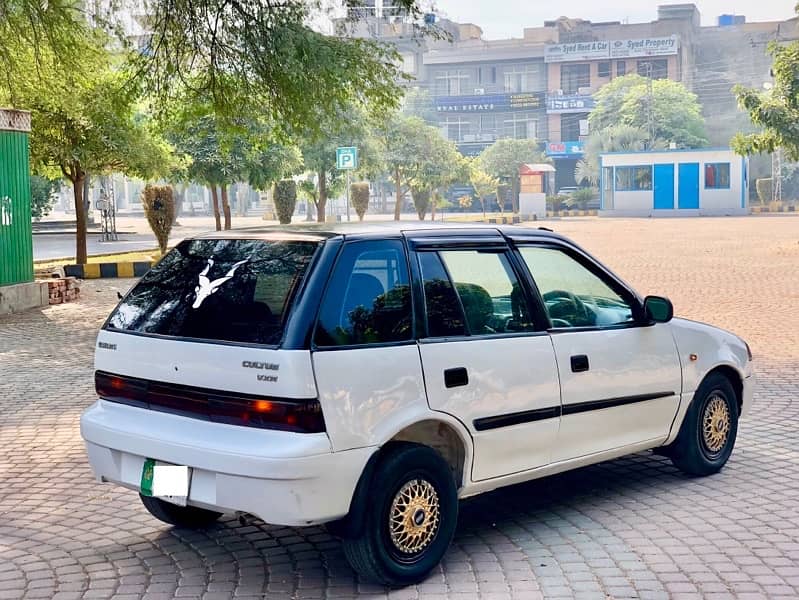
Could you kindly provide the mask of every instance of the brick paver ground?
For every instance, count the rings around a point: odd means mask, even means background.
[[[123,279],[85,283],[82,302],[0,319],[0,598],[216,598],[245,597],[340,598],[362,594],[398,598],[595,598],[748,598],[799,597],[799,216],[668,220],[574,220],[549,223],[601,258],[641,292],[670,295],[679,315],[711,322],[742,335],[752,344],[759,381],[752,415],[741,423],[737,447],[728,466],[716,476],[698,479],[683,476],[664,458],[644,453],[490,493],[463,503],[455,540],[441,568],[420,586],[391,591],[360,583],[346,564],[339,543],[319,528],[296,529],[267,526],[257,520],[243,525],[231,517],[204,533],[170,528],[147,515],[134,493],[92,481],[78,430],[79,413],[92,401],[92,354],[96,330],[127,285]]]

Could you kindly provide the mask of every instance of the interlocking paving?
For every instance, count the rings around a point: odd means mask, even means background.
[[[456,538],[443,563],[423,584],[397,591],[360,583],[347,565],[338,542],[321,528],[275,528],[256,520],[242,524],[231,515],[204,533],[171,528],[149,516],[133,492],[94,482],[88,468],[77,424],[81,411],[92,402],[92,357],[96,331],[130,281],[104,280],[84,283],[81,301],[0,319],[0,598],[344,598],[349,597],[438,598],[756,598],[799,598],[799,216],[713,219],[569,220],[548,223],[590,250],[642,293],[670,295],[679,315],[711,322],[742,335],[752,345],[758,379],[754,408],[740,426],[737,446],[726,469],[706,479],[683,476],[664,458],[644,453],[497,491],[463,502]]]

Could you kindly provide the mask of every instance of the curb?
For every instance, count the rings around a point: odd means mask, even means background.
[[[594,216],[598,216],[598,210],[594,209],[589,210],[573,210],[551,211],[547,211],[547,217],[579,217]]]
[[[75,264],[67,265],[63,267],[65,275],[83,279],[112,278],[121,278],[140,277],[147,273],[155,261],[151,262],[145,261],[135,262],[126,262],[94,263],[82,265]]]
[[[752,214],[770,213],[798,212],[796,205],[781,205],[776,207],[762,206],[751,206],[750,209]]]

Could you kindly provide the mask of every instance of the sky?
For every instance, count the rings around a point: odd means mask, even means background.
[[[542,26],[545,20],[553,20],[560,16],[585,19],[593,21],[614,21],[645,22],[657,19],[657,6],[661,4],[677,4],[677,0],[450,0],[435,0],[434,4],[439,14],[457,22],[470,22],[478,25],[483,29],[484,39],[519,38],[523,36],[523,28]],[[723,14],[744,14],[748,21],[782,20],[794,16],[793,10],[796,0],[693,0],[702,15],[702,26],[716,25],[717,16]]]

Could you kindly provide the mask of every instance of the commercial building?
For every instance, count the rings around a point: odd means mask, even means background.
[[[737,155],[727,148],[717,149],[673,150],[646,152],[608,153],[600,156],[600,216],[682,216],[746,214],[748,210],[749,171],[747,158]]]

